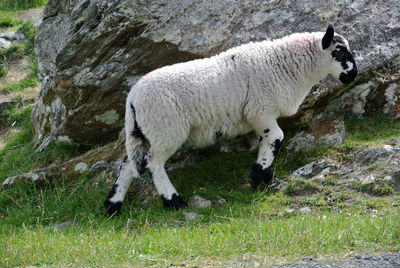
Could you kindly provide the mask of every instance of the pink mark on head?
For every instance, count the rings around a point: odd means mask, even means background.
[[[309,33],[303,33],[298,35],[297,35],[294,40],[294,45],[293,49],[301,53],[306,49],[308,49],[312,40],[312,35]]]
[[[305,46],[309,44],[311,40],[311,34],[309,33],[304,33],[300,35],[296,38],[297,43],[301,46]]]

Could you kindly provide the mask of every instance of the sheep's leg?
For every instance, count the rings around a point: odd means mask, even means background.
[[[148,167],[152,175],[154,184],[162,200],[164,205],[169,208],[176,209],[187,207],[187,203],[180,197],[177,191],[169,179],[164,167],[165,163],[172,153],[168,155],[154,152],[150,154],[149,160]]]
[[[256,163],[253,165],[252,170],[250,176],[250,182],[255,189],[263,180],[267,185],[272,181],[273,175],[272,163],[278,152],[281,146],[283,139],[283,133],[277,123],[276,119],[271,118],[266,120],[259,120],[254,124],[256,133],[260,136],[261,142],[257,159]]]
[[[118,178],[117,179],[109,193],[105,202],[104,201],[104,205],[110,215],[119,214],[122,206],[122,203],[125,197],[125,195],[135,175],[131,165],[130,160],[126,157],[121,166]]]

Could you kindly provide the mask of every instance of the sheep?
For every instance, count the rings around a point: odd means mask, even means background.
[[[253,42],[230,49],[215,56],[167,66],[155,70],[142,77],[132,88],[126,100],[125,124],[127,157],[123,161],[119,175],[104,204],[109,214],[119,214],[124,197],[133,178],[137,178],[148,168],[158,193],[166,207],[176,209],[187,207],[187,203],[181,198],[169,179],[164,167],[165,162],[184,144],[201,147],[213,144],[221,138],[230,138],[254,131],[260,138],[260,146],[257,159],[251,170],[249,180],[255,189],[261,182],[270,183],[273,177],[272,163],[281,146],[284,135],[277,123],[277,117],[294,115],[312,87],[330,73],[344,83],[349,83],[354,80],[357,74],[357,67],[346,40],[334,32],[333,26],[329,25],[325,32],[297,33],[272,41]]]

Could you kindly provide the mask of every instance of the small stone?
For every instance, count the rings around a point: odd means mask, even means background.
[[[287,207],[286,212],[290,214],[294,213],[295,210],[292,208],[288,208]]]
[[[296,170],[292,173],[291,177],[311,177],[316,175],[321,171],[326,168],[327,164],[325,160],[321,158],[321,159],[316,160],[311,162],[300,168]]]
[[[248,190],[252,189],[252,185],[248,182],[245,183],[239,187],[242,188],[244,190]]]
[[[74,171],[81,173],[82,173],[88,170],[88,165],[86,163],[82,162],[79,163],[75,166]]]
[[[233,151],[232,147],[228,145],[222,145],[219,150],[221,152],[228,153]]]
[[[388,175],[389,176],[385,176],[383,179],[383,181],[391,181],[393,178],[392,177]]]
[[[302,214],[308,214],[312,212],[310,208],[308,207],[303,207],[299,209],[299,212]]]
[[[388,160],[394,153],[393,147],[389,145],[386,145],[382,147],[378,147],[368,148],[362,151],[357,154],[355,160],[362,165],[368,165],[375,162],[383,162]]]
[[[106,169],[107,167],[108,169],[108,165],[104,160],[100,160],[93,164],[89,170],[89,173],[97,173]]]
[[[0,49],[7,49],[11,47],[12,43],[9,41],[2,38],[0,38]]]
[[[199,218],[201,215],[194,212],[183,212],[183,216],[184,216],[186,220],[191,221],[193,221]]]
[[[56,223],[48,225],[50,226],[48,227],[53,228],[57,230],[62,230],[72,226],[73,225],[73,221],[67,221],[69,222]]]
[[[361,183],[362,185],[371,184],[375,182],[375,180],[376,180],[374,175],[372,174],[368,175],[368,176],[361,179]]]
[[[206,199],[201,196],[196,194],[189,199],[188,203],[190,207],[197,208],[207,208],[212,206],[212,205],[211,201]]]
[[[305,262],[310,262],[314,260],[313,257],[302,257],[301,260]]]
[[[40,178],[39,174],[35,173],[31,173],[30,178],[31,176],[32,181],[36,181],[40,179]]]
[[[226,199],[223,198],[219,196],[217,196],[217,200],[215,202],[216,205],[223,205],[227,203]]]
[[[315,139],[315,136],[310,134],[307,134],[303,131],[302,131],[298,133],[290,140],[288,147],[288,150],[297,152],[301,150],[306,150],[311,149]]]

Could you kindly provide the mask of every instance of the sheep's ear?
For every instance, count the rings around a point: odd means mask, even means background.
[[[326,32],[322,39],[322,46],[323,50],[327,49],[330,45],[332,42],[334,35],[334,29],[332,25],[330,24],[327,28]]]

